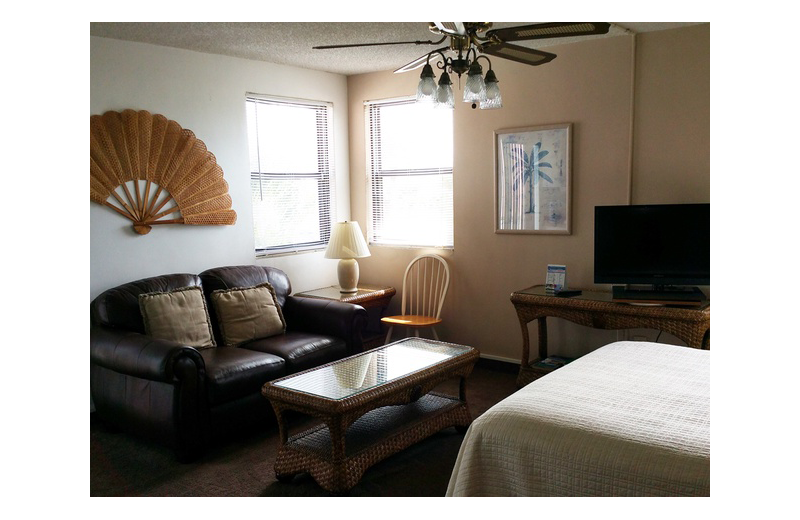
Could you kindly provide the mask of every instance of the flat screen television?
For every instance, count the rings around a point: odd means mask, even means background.
[[[636,290],[674,296],[679,293],[691,293],[696,295],[687,299],[694,300],[703,297],[696,285],[710,285],[710,204],[665,204],[657,205],[595,206],[594,280],[595,284],[621,284],[627,287],[614,287],[615,298],[624,296],[636,298]],[[654,294],[647,294],[641,299],[649,299]],[[629,287],[635,285],[648,287]]]

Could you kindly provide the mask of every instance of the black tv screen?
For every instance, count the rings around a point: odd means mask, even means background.
[[[646,284],[655,286],[686,285],[710,285],[710,204],[667,204],[659,205],[597,206],[595,210],[594,279],[597,284]]]

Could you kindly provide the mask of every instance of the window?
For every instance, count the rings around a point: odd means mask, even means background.
[[[368,131],[369,176],[368,235],[371,244],[426,247],[453,247],[453,111],[415,102],[413,98],[409,99],[369,102],[365,105]]]
[[[272,254],[323,248],[329,240],[332,217],[334,176],[332,151],[330,146],[332,103],[258,97],[248,95],[246,99],[255,243],[256,254]]]

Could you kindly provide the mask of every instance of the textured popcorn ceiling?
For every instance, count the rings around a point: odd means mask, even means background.
[[[342,22],[338,23],[308,22],[239,23],[234,22],[91,22],[90,35],[153,44],[287,65],[348,75],[396,69],[433,50],[445,46],[449,40],[437,45],[419,45],[411,44],[325,50],[313,50],[314,45],[325,45],[406,41],[438,41],[442,36],[428,31],[428,22]],[[523,46],[538,48],[584,40],[674,28],[694,24],[688,23],[613,22],[609,34],[572,38],[564,38],[516,43]],[[493,28],[516,26],[542,22],[495,22]]]

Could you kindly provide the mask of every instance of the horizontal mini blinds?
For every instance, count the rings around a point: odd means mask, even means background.
[[[369,186],[370,194],[368,235],[371,243],[389,245],[429,247],[453,247],[453,133],[452,110],[436,108],[431,105],[417,103],[412,99],[371,102],[366,103],[369,146]]]
[[[332,152],[330,144],[332,104],[323,102],[312,102],[248,96],[246,100],[255,242],[256,253],[278,253],[320,248],[328,242],[331,228],[334,178]]]

